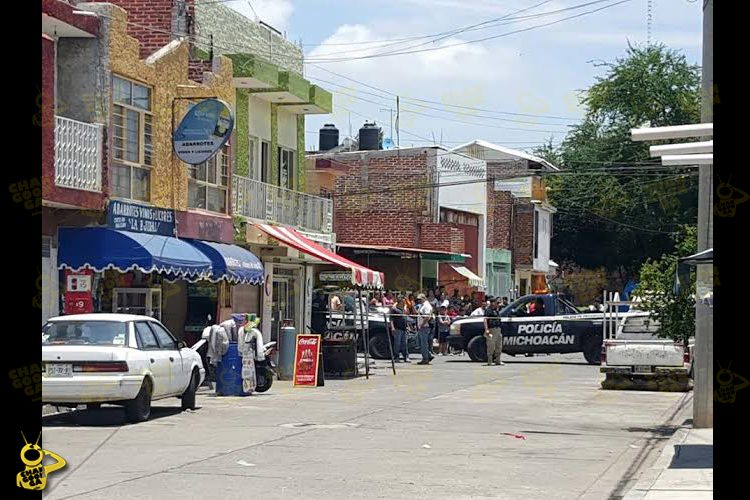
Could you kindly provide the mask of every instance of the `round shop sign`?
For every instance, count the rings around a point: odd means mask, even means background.
[[[173,140],[174,153],[184,162],[193,165],[201,164],[214,156],[221,147],[228,141],[234,126],[234,118],[228,105],[222,101],[215,99],[207,99],[195,104],[187,113],[174,133]]]

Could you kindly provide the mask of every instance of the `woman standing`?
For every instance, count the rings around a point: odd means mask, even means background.
[[[438,319],[438,354],[444,356],[448,354],[447,335],[448,337],[451,321],[451,317],[448,315],[446,306],[442,305],[439,310]]]

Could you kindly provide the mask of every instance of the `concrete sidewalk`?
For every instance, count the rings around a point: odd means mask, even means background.
[[[624,496],[622,500],[655,500],[670,499],[693,500],[709,500],[713,498],[713,429],[694,429],[690,427],[684,427],[677,430],[652,467],[643,472],[637,484]]]

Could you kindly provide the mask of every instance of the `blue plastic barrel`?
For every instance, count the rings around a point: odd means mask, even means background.
[[[216,394],[219,396],[246,396],[247,394],[243,392],[242,381],[242,357],[239,355],[237,343],[230,343],[227,351],[222,358],[216,369]]]

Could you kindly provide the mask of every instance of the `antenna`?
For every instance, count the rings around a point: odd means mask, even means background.
[[[648,0],[647,5],[647,45],[651,45],[651,34],[652,30],[653,12],[653,0]]]
[[[37,439],[35,443],[35,446],[37,446],[40,438],[41,438],[41,430],[40,432]]]
[[[29,444],[25,437],[24,433],[22,432],[24,431],[21,431],[22,437],[25,443],[26,444],[28,445]]]
[[[259,22],[260,20],[259,16],[258,15],[254,9],[250,1],[248,0],[247,1],[247,3],[253,13],[255,17],[255,22]]]

